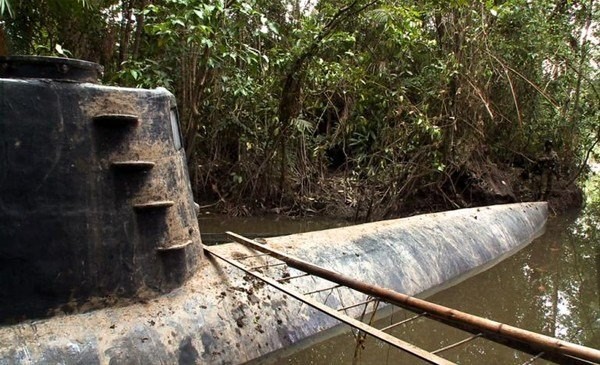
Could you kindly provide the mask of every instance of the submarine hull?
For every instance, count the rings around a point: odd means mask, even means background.
[[[245,362],[299,342],[337,325],[337,321],[289,297],[275,289],[231,266],[207,255],[191,278],[180,287],[167,294],[146,301],[84,313],[61,316],[0,327],[0,364],[62,363],[67,364],[140,364],[152,363],[175,364],[235,364]],[[491,265],[521,248],[543,233],[548,213],[546,203],[521,203],[459,210],[321,231],[265,239],[268,246],[363,281],[411,295],[421,294],[448,285]],[[325,292],[313,297],[332,306],[361,301],[357,293],[341,291],[341,296],[328,296]],[[251,250],[237,243],[228,243],[211,249],[226,256],[239,257],[250,254]],[[313,279],[296,279],[293,284],[302,292],[316,289]],[[358,316],[362,309],[353,307],[348,314]],[[274,267],[273,276],[279,274]]]

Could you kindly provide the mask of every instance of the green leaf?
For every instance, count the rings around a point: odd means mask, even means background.
[[[179,19],[172,19],[171,22],[173,25],[179,25],[183,27],[185,27],[185,25],[183,21]]]
[[[271,32],[275,34],[275,35],[279,35],[279,32],[276,26],[273,22],[268,22],[267,24]]]
[[[192,10],[199,19],[204,19],[204,15],[205,16],[203,12],[197,9]]]
[[[2,14],[3,16],[5,12],[8,12],[9,16],[12,17],[14,16],[9,0],[0,0],[0,17]]]

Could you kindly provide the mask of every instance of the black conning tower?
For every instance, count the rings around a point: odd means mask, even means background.
[[[202,258],[201,242],[178,125],[174,96],[164,89],[148,90],[101,86],[97,82],[103,68],[94,63],[60,58],[20,56],[0,58],[0,323],[50,315],[58,311],[74,311],[116,304],[121,301],[151,298],[181,285],[192,273]]]

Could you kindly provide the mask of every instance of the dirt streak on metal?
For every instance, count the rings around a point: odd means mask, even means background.
[[[178,359],[186,359],[193,363],[241,363],[294,343],[335,325],[336,321],[309,308],[213,257],[207,256],[195,274],[181,287],[166,295],[125,307],[115,308],[4,327],[0,327],[0,359],[13,359],[12,363],[49,362],[59,357],[64,363],[76,363],[81,359],[103,364],[111,362],[174,363]],[[413,295],[416,290],[437,283],[429,278],[432,271],[439,270],[449,275],[470,269],[486,260],[489,254],[523,244],[519,240],[535,237],[546,218],[546,207],[541,205],[523,205],[448,213],[393,222],[386,222],[358,227],[268,239],[267,244],[312,262],[349,275],[384,286]],[[487,246],[498,247],[467,250],[468,258],[455,264],[439,262],[428,266],[427,277],[402,278],[402,265],[413,264],[426,255],[428,260],[450,259],[454,244],[471,245],[486,238],[480,230],[498,234]],[[332,296],[325,292],[316,299],[333,306],[355,303],[365,299],[341,290],[340,295]],[[252,255],[254,251],[232,243],[213,247],[220,254],[239,257]],[[303,292],[322,287],[324,283],[305,277],[292,281]],[[462,221],[449,235],[433,229],[434,225],[447,225],[456,220]],[[466,227],[473,229],[477,239],[470,240],[458,234]],[[269,263],[271,258],[261,256],[246,260],[255,265]],[[285,270],[280,267],[262,269],[284,277]],[[509,232],[496,227],[502,222],[512,231],[510,242],[504,243]],[[445,248],[440,240],[449,238],[458,241]],[[480,252],[480,263],[470,261],[471,255]],[[412,275],[422,269],[411,269]],[[416,231],[412,237],[406,231]],[[423,248],[432,252],[422,253]],[[411,254],[414,260],[407,261]]]

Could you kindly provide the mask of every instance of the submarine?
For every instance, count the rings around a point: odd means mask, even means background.
[[[200,235],[180,131],[175,96],[165,89],[137,89],[100,85],[102,66],[86,61],[53,57],[15,56],[0,58],[0,364],[240,364],[304,341],[340,324],[336,319],[312,308],[205,251]],[[472,208],[265,239],[265,245],[355,278],[413,296],[433,291],[462,279],[510,255],[543,233],[549,210],[544,202]],[[269,256],[257,256],[255,251],[235,241],[210,248],[209,253],[237,258],[253,256],[256,263],[289,279],[294,273],[283,267],[269,267]],[[324,291],[315,294],[318,300],[336,306],[363,300],[355,291],[333,296]],[[300,277],[292,285],[306,292],[318,291],[319,285],[308,277]],[[359,317],[361,307],[348,309],[348,316]]]

